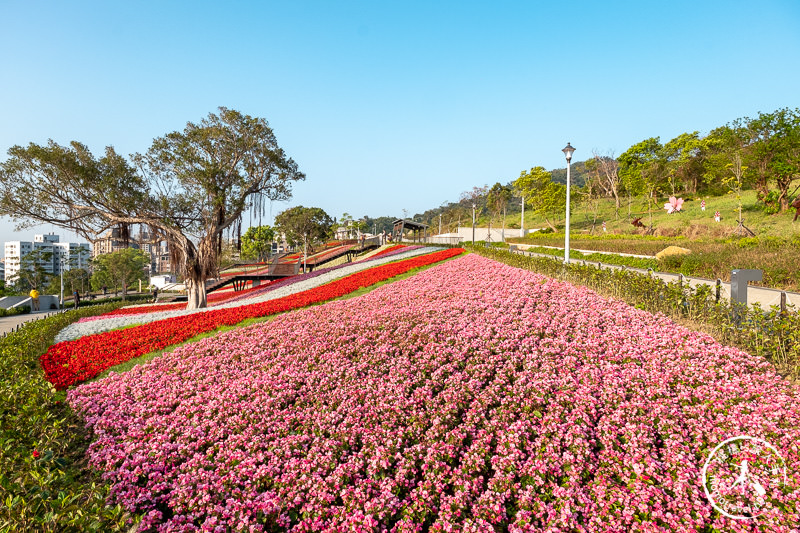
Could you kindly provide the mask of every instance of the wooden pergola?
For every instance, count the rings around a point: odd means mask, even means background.
[[[398,242],[402,241],[404,230],[412,230],[413,242],[425,242],[427,235],[427,231],[428,225],[411,220],[405,219],[398,219],[393,222],[393,238]],[[422,236],[420,240],[420,232],[422,232]]]

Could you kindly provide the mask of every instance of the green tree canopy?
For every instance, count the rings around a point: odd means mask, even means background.
[[[266,120],[221,107],[218,114],[211,113],[198,124],[189,122],[184,129],[155,139],[147,153],[132,155],[132,164],[109,146],[102,157],[95,157],[86,146],[76,142],[64,147],[51,141],[46,145],[13,146],[9,151],[10,158],[0,165],[0,214],[12,217],[23,227],[40,223],[47,223],[70,229],[93,241],[109,229],[119,227],[125,235],[132,224],[147,225],[151,234],[168,243],[173,264],[184,276],[189,294],[188,308],[204,307],[206,303],[205,280],[215,275],[224,233],[232,231],[241,224],[243,212],[249,209],[262,213],[267,200],[285,201],[290,198],[292,182],[305,178],[293,160],[287,157]]]
[[[141,280],[149,284],[149,274],[150,258],[148,254],[140,250],[132,248],[125,248],[111,253],[98,255],[92,262],[93,272],[91,279],[91,286],[96,290],[104,286],[116,289],[121,289],[123,299],[127,296],[127,287]]]
[[[8,281],[13,282],[15,291],[25,293],[34,288],[42,292],[52,276],[45,267],[53,265],[53,252],[39,248],[35,248],[34,250],[24,255],[20,258],[12,257],[6,259],[19,259],[19,270],[18,275]]]
[[[60,293],[62,278],[63,277],[64,291],[67,295],[71,294],[77,289],[82,295],[90,286],[91,273],[85,268],[72,267],[63,271],[63,276],[53,276],[50,280],[48,288],[48,292],[54,294]]]
[[[320,242],[324,242],[330,235],[334,221],[323,209],[316,207],[309,207],[298,206],[287,209],[275,217],[275,227],[284,234],[288,243],[294,246],[300,244],[312,246]]]
[[[543,217],[545,221],[553,231],[557,231],[554,221],[565,212],[566,204],[566,186],[553,181],[551,173],[541,166],[537,166],[521,173],[520,177],[513,183],[514,188],[524,197],[526,202],[532,209],[536,213]]]
[[[242,259],[264,261],[269,257],[273,240],[275,236],[274,230],[270,227],[266,225],[249,227],[241,238],[241,255]]]
[[[767,207],[780,212],[787,210],[797,189],[793,189],[794,183],[800,179],[800,109],[783,108],[771,113],[760,113],[756,119],[743,119],[746,124],[750,140],[745,150],[745,162],[750,172],[755,174],[756,187],[759,191],[761,199]],[[775,190],[770,187],[774,182]]]

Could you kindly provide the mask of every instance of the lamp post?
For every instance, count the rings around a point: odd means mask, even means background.
[[[63,309],[63,274],[65,263],[63,255],[61,255],[59,259],[60,265],[60,292],[59,309]]]
[[[307,272],[306,271],[307,265],[307,233],[304,233],[304,247],[303,268],[303,273]]]
[[[472,225],[472,244],[474,247],[475,241],[475,223],[476,225],[475,214],[476,205],[473,201],[472,206],[472,212],[473,210],[472,217],[473,218]]]
[[[438,232],[441,236],[442,230],[442,215],[440,212],[439,217],[439,232]]]
[[[523,195],[521,198],[521,217],[520,232],[520,236],[521,238],[525,236],[524,223],[524,219],[525,199]]]
[[[565,155],[567,163],[566,195],[566,212],[565,235],[565,257],[564,261],[566,265],[569,263],[569,256],[570,248],[569,244],[570,234],[570,164],[573,153],[575,150],[568,142],[566,147],[562,149]]]

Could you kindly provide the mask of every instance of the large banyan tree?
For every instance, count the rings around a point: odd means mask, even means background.
[[[260,213],[270,201],[282,201],[290,199],[292,182],[306,178],[279,146],[267,121],[221,107],[218,114],[212,113],[198,124],[188,123],[182,132],[174,132],[156,139],[146,154],[135,154],[128,160],[107,146],[103,156],[95,157],[86,146],[74,141],[65,147],[51,141],[45,146],[30,143],[27,147],[15,146],[9,150],[9,158],[0,164],[0,214],[12,217],[20,228],[47,223],[72,230],[94,243],[110,229],[118,229],[123,239],[134,225],[147,226],[153,241],[167,241],[174,269],[180,269],[187,286],[189,309],[206,306],[205,281],[215,275],[224,236],[240,232],[244,212]]]

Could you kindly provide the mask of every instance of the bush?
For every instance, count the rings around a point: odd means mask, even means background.
[[[19,306],[12,308],[6,309],[0,308],[0,317],[15,316],[17,315],[30,313],[32,307],[28,306]]]
[[[756,246],[760,243],[758,237],[745,237],[739,239],[735,241],[737,245],[741,248],[747,248]]]
[[[682,266],[685,260],[689,256],[685,255],[667,255],[658,260],[658,265],[660,270],[667,271],[675,271],[679,270]]]
[[[680,273],[686,276],[697,276],[699,272],[702,265],[702,261],[701,257],[696,254],[691,254],[689,255],[683,256],[683,260],[681,264],[678,269]]]
[[[56,392],[54,387],[46,381],[38,359],[61,329],[80,318],[103,313],[121,307],[118,302],[59,314],[24,324],[19,330],[0,339],[0,396],[4,399],[0,413],[0,502],[0,531],[124,531],[132,518],[120,507],[106,507],[108,489],[95,476],[83,472],[84,454],[89,442],[82,423],[64,401],[65,394]]]
[[[621,266],[625,266],[644,269],[654,269],[659,265],[654,259],[650,259],[601,253],[585,253],[575,250],[570,250],[570,259],[590,261],[595,263],[599,262]],[[549,255],[556,257],[563,257],[564,253],[561,249],[538,247],[534,247],[527,250],[531,252]]]

